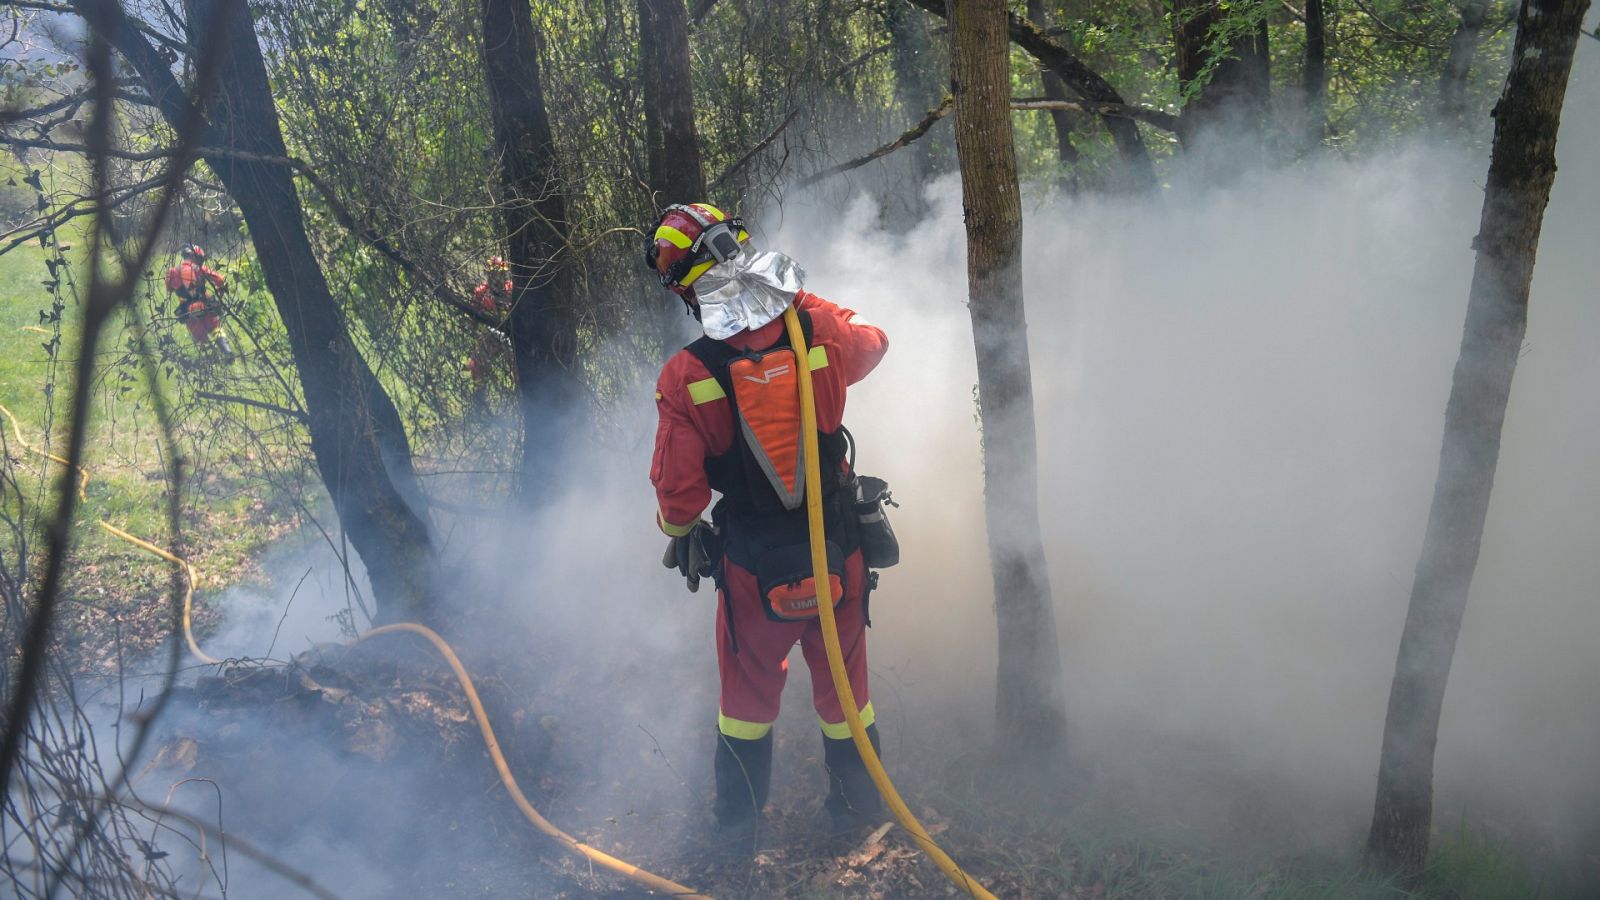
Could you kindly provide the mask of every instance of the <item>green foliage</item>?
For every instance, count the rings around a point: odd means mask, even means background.
[[[1424,883],[1429,894],[1466,900],[1532,900],[1536,898],[1578,896],[1571,890],[1558,887],[1536,873],[1525,856],[1507,842],[1490,837],[1486,831],[1470,829],[1463,819],[1455,833],[1442,835],[1433,841],[1425,864]]]

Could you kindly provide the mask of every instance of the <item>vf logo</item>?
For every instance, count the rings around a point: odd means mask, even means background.
[[[743,378],[754,383],[764,385],[769,383],[774,377],[785,374],[789,371],[789,366],[785,364],[764,371],[762,376],[744,375]]]

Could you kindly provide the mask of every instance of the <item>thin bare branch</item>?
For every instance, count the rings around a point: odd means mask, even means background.
[[[802,188],[810,186],[835,175],[858,168],[908,145],[924,135],[940,120],[949,114],[953,107],[953,97],[947,94],[940,104],[926,113],[923,118],[893,141],[877,148],[865,155],[823,170],[801,180],[797,186]]]
[[[289,418],[303,425],[308,424],[308,417],[306,413],[263,401],[249,398],[201,390],[197,390],[194,395],[199,398],[221,402],[228,402],[240,404],[280,414]]]
[[[1134,119],[1170,132],[1176,132],[1178,125],[1178,116],[1162,111],[1134,105],[1088,101],[1055,100],[1047,98],[1025,97],[1010,100],[1010,107],[1015,110],[1040,110],[1047,111],[1060,110]]]
[[[689,18],[691,27],[699,24],[702,20],[716,4],[719,0],[696,0],[689,14]]]
[[[714,192],[722,186],[728,179],[741,170],[764,149],[772,144],[798,115],[801,110],[797,108],[792,110],[775,128],[759,141],[715,179],[711,183],[708,188],[708,192]]]

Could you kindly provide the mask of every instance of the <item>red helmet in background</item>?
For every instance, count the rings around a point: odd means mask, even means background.
[[[742,244],[750,238],[741,218],[728,216],[715,206],[702,202],[684,205],[675,204],[669,207],[658,222],[646,251],[645,262],[658,276],[663,286],[680,296],[692,309],[695,298],[692,285],[706,270],[739,254]]]
[[[203,248],[196,244],[185,244],[182,249],[181,254],[182,258],[197,261],[202,261],[206,258],[206,254]]]

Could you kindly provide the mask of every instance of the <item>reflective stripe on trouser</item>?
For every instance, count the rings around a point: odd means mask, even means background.
[[[794,644],[799,641],[811,675],[814,710],[827,731],[844,723],[844,715],[829,672],[819,619],[792,622],[770,620],[763,608],[755,575],[724,559],[724,583],[727,597],[719,596],[716,628],[720,684],[719,730],[732,737],[757,738],[778,718],[780,698],[788,673],[787,657]],[[846,669],[854,696],[869,724],[871,708],[868,684],[864,621],[861,600],[866,571],[859,551],[846,559],[844,596],[836,608],[836,618]]]

